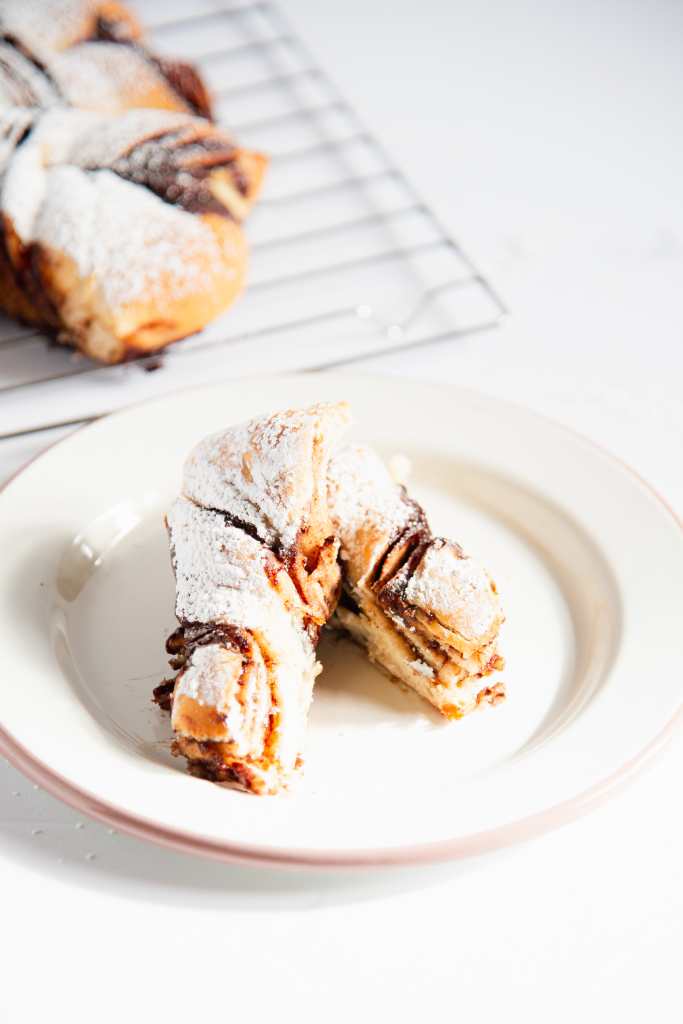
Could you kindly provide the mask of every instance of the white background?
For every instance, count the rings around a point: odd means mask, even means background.
[[[491,861],[421,872],[345,878],[234,869],[164,853],[77,818],[6,767],[0,777],[17,795],[0,821],[1,935],[0,1021],[4,1024],[49,1018],[80,1020],[217,1019],[325,1021],[378,1019],[573,1021],[681,1021],[683,1012],[679,975],[683,936],[683,831],[680,794],[683,746],[679,739],[626,793],[589,818]],[[500,2],[290,0],[288,10],[305,37],[397,159],[500,289],[513,314],[502,329],[464,341],[376,361],[368,369],[452,382],[521,401],[586,433],[632,464],[679,510],[683,505],[682,452],[683,318],[683,145],[681,141],[683,6],[674,2]]]

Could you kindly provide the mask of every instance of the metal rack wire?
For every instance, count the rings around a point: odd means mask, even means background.
[[[250,221],[252,264],[248,292],[232,311],[200,333],[167,349],[162,358],[146,357],[120,367],[99,366],[68,350],[48,345],[39,333],[0,321],[0,441],[91,420],[123,404],[168,391],[189,381],[215,380],[258,370],[320,369],[360,362],[381,354],[458,338],[495,326],[506,312],[501,299],[372,135],[270,0],[230,4],[203,0],[189,16],[183,0],[140,0],[136,6],[154,48],[163,53],[180,53],[197,63],[215,95],[218,118],[247,146],[262,149],[272,157],[267,188]]]

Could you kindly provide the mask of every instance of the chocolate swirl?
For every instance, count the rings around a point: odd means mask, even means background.
[[[247,183],[237,164],[238,150],[226,137],[217,133],[206,134],[192,126],[188,129],[146,139],[115,160],[110,168],[121,177],[145,186],[165,201],[193,213],[213,213],[232,217],[231,211],[212,192],[209,179],[212,172],[219,168],[228,171],[237,190],[244,195],[247,190]]]

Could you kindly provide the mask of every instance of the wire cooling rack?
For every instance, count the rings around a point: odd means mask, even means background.
[[[505,311],[499,296],[395,165],[270,1],[240,3],[194,2],[189,16],[186,0],[140,0],[134,5],[157,52],[181,55],[197,63],[214,94],[217,118],[246,146],[263,150],[272,157],[264,193],[248,223],[252,265],[247,293],[234,308],[202,332],[169,348],[161,357],[147,357],[119,367],[102,367],[62,347],[49,345],[41,334],[0,319],[0,441],[89,421],[115,408],[183,386],[257,372],[317,369],[359,362],[383,353],[453,339],[497,325]]]

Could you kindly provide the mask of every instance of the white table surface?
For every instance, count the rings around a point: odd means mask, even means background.
[[[683,744],[679,739],[628,791],[588,818],[492,860],[416,872],[344,876],[270,872],[217,865],[161,851],[79,818],[5,766],[0,766],[0,888],[2,896],[0,1023],[54,1019],[107,1021],[220,1017],[253,1021],[378,1019],[574,1021],[681,1021],[683,1011],[679,977],[683,935],[683,821],[680,796]],[[458,343],[376,360],[368,369],[464,385],[522,402],[587,434],[630,463],[676,507],[682,509],[683,259],[683,147],[681,133],[683,6],[674,2],[541,3],[530,0],[448,3],[444,0],[395,0],[392,5],[351,0],[289,0],[290,15],[346,92],[501,291],[513,314],[502,329]],[[2,472],[34,452],[37,443],[15,444]]]

